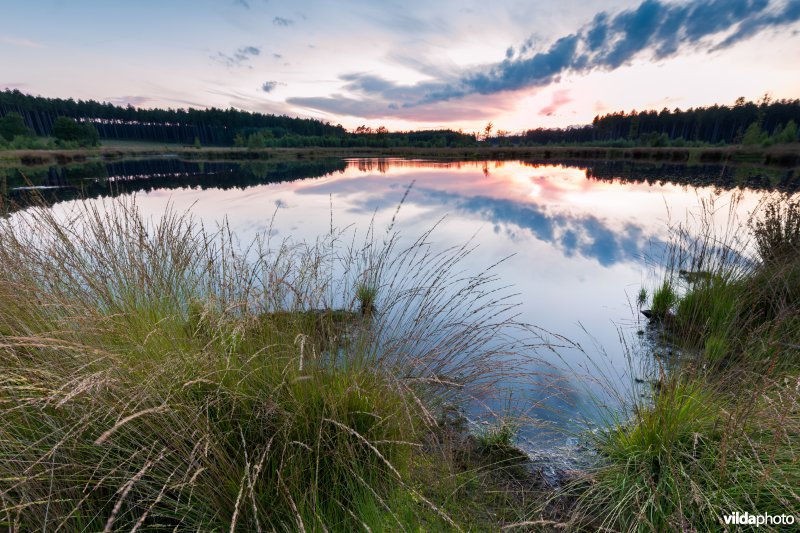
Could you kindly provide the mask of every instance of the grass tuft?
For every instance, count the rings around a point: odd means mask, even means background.
[[[665,280],[660,287],[653,292],[652,301],[652,307],[651,312],[653,317],[657,319],[663,319],[671,313],[673,307],[677,301],[677,297],[670,281]]]
[[[800,294],[797,289],[800,278],[800,257],[795,247],[798,203],[784,198],[770,198],[752,220],[750,226],[757,256],[748,258],[749,242],[740,238],[745,232],[714,233],[709,223],[699,235],[679,232],[680,243],[667,268],[667,279],[653,296],[655,310],[658,293],[664,311],[674,306],[675,315],[663,328],[667,344],[681,349],[681,356],[666,362],[659,358],[658,374],[652,381],[654,390],[642,392],[608,428],[592,434],[589,441],[598,452],[598,465],[568,488],[575,501],[573,525],[580,528],[628,531],[722,530],[724,517],[736,512],[774,515],[795,514],[800,502],[796,489],[800,484],[798,445],[800,438]],[[685,283],[679,293],[671,288],[680,280]]]
[[[492,390],[512,345],[497,341],[508,326],[510,305],[482,288],[493,280],[492,275],[454,276],[469,249],[434,251],[427,235],[395,252],[398,236],[390,233],[379,247],[369,240],[355,253],[337,231],[316,243],[272,242],[263,237],[241,248],[226,227],[210,235],[187,216],[170,212],[154,220],[144,219],[134,203],[118,200],[105,204],[75,203],[70,211],[30,208],[0,222],[0,523],[14,530],[319,530],[455,528],[464,508],[451,503],[447,491],[468,466],[456,467],[437,423],[437,412],[445,406],[458,409],[470,391]],[[375,307],[376,289],[357,282],[381,271],[381,312]],[[436,464],[443,475],[431,481],[420,475],[420,464]],[[442,386],[457,377],[459,388]],[[444,286],[437,280],[459,279]]]

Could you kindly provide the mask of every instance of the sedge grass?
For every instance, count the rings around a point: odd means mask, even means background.
[[[658,374],[644,385],[653,388],[627,402],[627,408],[611,417],[607,429],[590,434],[589,441],[598,454],[598,464],[566,490],[575,503],[569,526],[575,529],[607,529],[623,531],[682,530],[703,531],[724,529],[724,516],[740,513],[798,516],[800,476],[798,445],[800,441],[800,301],[796,283],[800,254],[796,246],[797,202],[783,197],[768,197],[753,216],[747,228],[731,223],[721,231],[712,228],[713,204],[707,204],[699,234],[680,229],[660,287],[681,287],[674,295],[674,316],[656,326],[666,342],[681,350],[681,356],[671,361],[659,359]],[[755,236],[756,246],[751,245],[748,237]]]
[[[443,406],[458,406],[468,390],[490,389],[513,362],[511,303],[488,286],[496,282],[489,271],[465,276],[459,264],[473,251],[469,245],[437,252],[430,244],[431,231],[403,247],[390,227],[382,241],[371,234],[360,246],[335,229],[315,243],[270,242],[269,234],[242,248],[226,226],[209,233],[188,216],[169,212],[155,220],[145,219],[132,201],[116,200],[103,206],[79,202],[65,212],[33,207],[0,223],[0,524],[13,530],[249,530],[456,529],[460,508],[450,496],[459,492],[461,471],[450,465],[437,420]],[[436,465],[441,477],[420,476],[420,464]]]

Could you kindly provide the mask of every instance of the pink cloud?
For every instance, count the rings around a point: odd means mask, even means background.
[[[569,95],[569,90],[564,89],[553,92],[553,94],[551,103],[540,110],[538,115],[553,116],[562,107],[573,100]]]

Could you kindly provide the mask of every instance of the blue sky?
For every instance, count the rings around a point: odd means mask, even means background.
[[[800,98],[800,0],[596,1],[427,1],[212,0],[178,1],[4,0],[0,42],[0,86],[48,96],[90,98],[145,107],[228,107],[319,118],[351,128],[361,124],[403,129],[443,126],[478,131],[490,119],[497,129],[511,130],[588,123],[594,115],[611,111],[731,103],[739,96],[755,99],[768,92],[775,98]]]

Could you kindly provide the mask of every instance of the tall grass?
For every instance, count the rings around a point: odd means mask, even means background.
[[[624,531],[678,530],[701,531],[723,529],[723,516],[738,512],[797,515],[800,508],[800,454],[800,296],[799,288],[800,256],[796,240],[800,230],[800,206],[795,200],[774,196],[764,200],[746,228],[732,222],[723,230],[713,229],[714,204],[707,204],[698,234],[681,228],[667,263],[665,286],[677,287],[672,318],[658,326],[669,346],[677,347],[682,355],[674,359],[658,358],[657,373],[624,412],[618,414],[608,430],[595,432],[590,439],[598,454],[598,466],[570,487],[575,504],[572,528],[605,528]]]
[[[78,203],[68,211],[32,208],[0,222],[0,524],[13,530],[318,530],[452,528],[457,526],[441,503],[430,500],[419,475],[419,464],[443,464],[451,454],[436,451],[441,431],[438,421],[443,406],[456,407],[479,388],[489,389],[515,362],[510,303],[491,288],[495,280],[489,271],[467,276],[460,265],[473,249],[467,246],[437,252],[430,243],[431,231],[412,242],[401,241],[391,226],[383,236],[371,234],[360,244],[337,229],[314,243],[274,242],[268,234],[243,247],[225,226],[210,233],[188,216],[169,212],[155,220],[144,218],[134,203],[118,200],[106,204]]]

